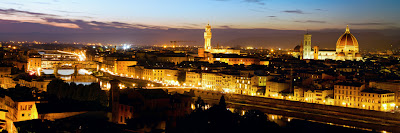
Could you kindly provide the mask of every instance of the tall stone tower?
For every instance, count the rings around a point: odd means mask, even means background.
[[[314,51],[313,55],[314,53],[314,58],[312,59],[317,60],[318,60],[319,54],[319,46],[314,46]]]
[[[111,108],[112,114],[112,119],[111,117],[112,122],[113,122],[117,123],[119,119],[118,120],[119,112],[119,89],[120,91],[119,85],[120,81],[115,79],[110,81],[109,81],[111,85],[111,87],[109,91],[110,92],[109,95],[109,107]]]
[[[204,46],[204,50],[206,51],[210,51],[211,49],[211,39],[212,35],[211,31],[211,27],[208,23],[205,29],[204,36],[205,41]]]
[[[311,50],[311,37],[312,35],[307,32],[308,33],[304,35],[303,50],[303,59],[312,59]]]

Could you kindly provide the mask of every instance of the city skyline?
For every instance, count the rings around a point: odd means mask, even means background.
[[[400,20],[398,16],[400,1],[389,0],[210,0],[36,0],[0,0],[0,133],[35,132],[90,132],[191,133],[261,133],[270,132],[291,133],[296,132],[319,133],[323,132],[338,133],[400,132]]]
[[[186,1],[125,1],[121,2],[101,1],[80,1],[38,0],[27,2],[22,0],[16,1],[6,0],[1,2],[0,9],[0,41],[7,41],[38,41],[51,42],[55,41],[66,42],[99,43],[126,43],[138,45],[159,45],[166,44],[172,40],[190,40],[198,43],[188,44],[201,46],[202,30],[209,21],[215,34],[212,43],[224,46],[247,46],[271,48],[277,47],[290,48],[300,44],[301,37],[307,30],[314,35],[313,42],[325,48],[333,48],[338,35],[342,34],[347,24],[363,45],[362,49],[370,49],[377,45],[398,47],[400,35],[399,20],[396,14],[400,10],[396,8],[398,1],[314,1],[310,0],[302,1],[276,1],[254,0],[242,0],[238,1],[230,0]]]

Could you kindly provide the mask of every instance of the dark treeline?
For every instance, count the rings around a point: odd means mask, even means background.
[[[58,79],[55,79],[50,82],[47,87],[48,88],[47,93],[49,97],[58,99],[59,100],[66,101],[71,100],[83,102],[96,102],[102,105],[107,105],[107,95],[105,91],[101,90],[100,85],[97,83],[93,83],[89,85],[84,85],[80,84],[78,85],[72,82],[73,83],[67,83],[62,80]]]

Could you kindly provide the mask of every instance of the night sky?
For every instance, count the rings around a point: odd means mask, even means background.
[[[400,41],[400,20],[399,11],[400,0],[284,0],[168,0],[47,0],[0,0],[0,41],[17,40],[25,40],[79,42],[126,43],[141,45],[163,44],[173,40],[193,40],[198,42],[189,45],[202,45],[203,31],[204,26],[209,22],[213,29],[213,45],[219,44],[228,46],[253,46],[270,48],[274,47],[291,48],[300,43],[307,28],[313,36],[313,44],[333,49],[337,39],[345,30],[346,25],[350,26],[351,31],[359,41],[361,49],[366,48],[373,48],[377,46],[388,46],[392,44],[397,47]]]

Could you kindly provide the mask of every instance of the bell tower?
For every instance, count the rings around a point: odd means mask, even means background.
[[[210,51],[211,49],[211,39],[212,35],[211,30],[211,26],[208,24],[207,24],[205,29],[204,36],[205,41],[204,46],[204,50],[206,51]]]
[[[303,59],[312,59],[311,50],[311,37],[312,35],[307,32],[304,36],[303,49]]]

